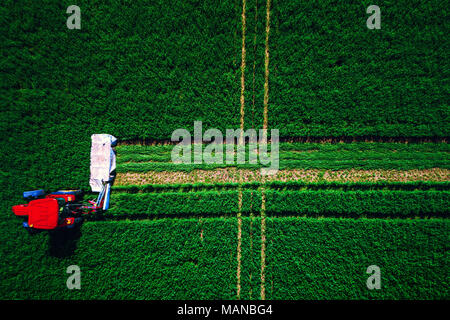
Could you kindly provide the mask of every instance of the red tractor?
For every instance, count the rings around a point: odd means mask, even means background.
[[[93,192],[99,192],[97,200],[93,201],[83,202],[83,193],[79,190],[62,190],[45,195],[44,190],[26,191],[23,195],[24,199],[29,202],[26,204],[16,205],[11,208],[15,215],[24,218],[23,226],[32,233],[42,230],[50,230],[68,228],[72,228],[81,223],[86,215],[102,212],[108,210],[111,190],[111,186],[115,178],[116,160],[114,147],[117,145],[117,138],[108,134],[94,134],[91,136],[92,142],[91,148],[90,185]]]
[[[31,233],[43,230],[50,230],[66,228],[72,228],[75,226],[80,225],[86,215],[91,214],[98,213],[103,211],[106,192],[100,192],[97,201],[89,201],[83,204],[83,192],[80,190],[62,190],[45,195],[44,190],[36,190],[22,193],[24,198],[29,203],[12,206],[12,210],[15,215],[24,218],[23,227]]]

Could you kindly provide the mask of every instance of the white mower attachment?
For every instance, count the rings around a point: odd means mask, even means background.
[[[114,172],[116,168],[116,157],[115,152],[113,149],[117,143],[117,138],[108,134],[93,134],[91,137],[92,143],[91,147],[90,170],[90,185],[93,192],[99,192],[97,203],[99,207],[102,203],[103,210],[107,210],[109,206],[109,202],[111,187],[114,177]]]

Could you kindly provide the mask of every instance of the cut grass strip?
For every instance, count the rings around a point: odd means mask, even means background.
[[[340,143],[302,143],[296,142],[290,143],[284,142],[286,143],[280,143],[279,150],[282,151],[303,152],[301,151],[320,152],[347,151],[363,152],[382,152],[386,153],[399,152],[443,152],[450,153],[450,144],[446,143],[432,143],[428,142],[422,143],[406,143],[384,142],[362,142]],[[125,155],[133,155],[135,154],[153,156],[151,155],[167,156],[169,160],[174,144],[171,145],[120,145],[116,147],[118,160]],[[226,150],[226,145],[223,145],[223,149]],[[204,144],[203,149],[207,146]]]
[[[267,176],[267,181],[294,181],[317,182],[323,181],[336,182],[376,182],[380,181],[397,182],[428,181],[442,182],[450,180],[450,169],[432,168],[431,169],[393,170],[378,169],[376,170],[358,170],[354,169],[336,170],[300,169],[281,170],[272,176]],[[118,172],[114,185],[138,185],[157,184],[210,183],[238,183],[241,176],[243,182],[259,182],[263,179],[259,170],[240,169],[232,168],[208,170],[195,170],[188,172],[181,172],[167,171],[157,172],[153,171],[147,172]]]
[[[348,154],[338,153],[325,155],[319,154],[312,156],[306,153],[297,155],[286,155],[280,154],[279,161],[279,170],[292,169],[315,169],[334,170],[353,169],[364,170],[383,169],[388,170],[392,169],[397,170],[426,169],[437,168],[450,169],[450,162],[447,154],[411,154],[396,156],[392,156],[384,154]],[[175,171],[190,172],[196,170],[214,170],[222,168],[255,169],[267,167],[259,163],[248,163],[248,158],[246,163],[238,164],[237,161],[229,163],[218,163],[204,164],[163,162],[159,161],[132,162],[118,163],[117,168],[117,172],[136,172],[159,171]]]
[[[279,160],[281,169],[330,169],[334,170],[347,169],[395,169],[399,170],[422,169],[437,167],[450,169],[449,153],[450,149],[447,143],[404,144],[400,143],[345,143],[331,144],[309,143],[282,143],[280,147]],[[122,146],[118,148],[117,168],[118,172],[174,171],[183,171],[187,172],[198,169],[211,170],[222,168],[236,167],[249,169],[263,167],[260,163],[251,164],[247,163],[236,165],[236,151],[233,163],[226,163],[225,158],[222,164],[180,164],[171,162],[171,146]],[[249,145],[246,145],[246,154],[249,158]],[[227,150],[223,150],[224,157]]]

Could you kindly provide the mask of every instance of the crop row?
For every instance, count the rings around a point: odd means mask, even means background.
[[[402,152],[414,153],[439,152],[450,152],[450,145],[447,143],[407,143],[385,142],[363,142],[341,143],[310,143],[288,142],[283,142],[279,144],[279,151],[308,152],[325,152],[344,151],[353,152],[357,151],[385,153]],[[131,156],[137,154],[149,156],[155,155],[158,156],[169,156],[173,149],[173,145],[119,145],[117,149],[121,157],[127,155]],[[224,143],[222,151],[226,151],[227,145]],[[238,147],[234,145],[234,151]],[[248,143],[245,148],[248,150]],[[267,148],[270,150],[270,143]],[[201,148],[204,150],[205,146]]]
[[[344,191],[353,190],[381,190],[379,189],[394,190],[450,190],[450,181],[440,182],[419,181],[411,182],[389,182],[385,181],[373,182],[330,182],[326,181],[316,182],[307,182],[299,181],[270,181],[263,183],[258,181],[242,183],[242,184],[230,182],[226,183],[187,183],[165,184],[129,185],[121,185],[112,187],[113,193],[117,192],[136,193],[144,193],[185,192],[193,192],[213,190],[236,190],[240,186],[244,189],[250,189],[255,190],[263,186],[268,189],[283,190],[296,190],[305,189],[312,190],[335,189]]]
[[[429,160],[412,159],[410,160],[399,160],[379,159],[375,160],[357,159],[340,160],[339,157],[331,158],[324,160],[285,160],[281,159],[278,168],[282,170],[287,169],[328,169],[333,170],[356,169],[360,170],[389,169],[400,170],[423,169],[439,168],[450,169],[450,164],[447,159]],[[117,171],[122,173],[129,172],[142,172],[155,171],[159,172],[166,171],[177,171],[190,172],[194,170],[213,170],[221,168],[256,169],[269,166],[257,164],[244,163],[244,164],[227,163],[219,164],[189,164],[165,162],[139,162],[135,163],[131,162],[118,164]]]
[[[430,190],[426,191],[382,190],[349,191],[335,190],[265,190],[265,199],[266,213],[276,215],[291,214],[300,215],[363,216],[400,216],[447,215],[450,201],[450,191],[442,191]],[[204,216],[211,216],[235,214],[239,211],[238,204],[239,190],[227,190],[225,191],[205,191],[181,193],[177,192],[157,193],[140,193],[136,194],[124,193],[113,194],[111,200],[111,208],[108,212],[109,216],[128,217],[173,216],[197,215]],[[261,190],[242,190],[241,214],[259,213],[261,206]]]

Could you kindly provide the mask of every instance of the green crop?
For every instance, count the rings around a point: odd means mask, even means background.
[[[395,169],[400,170],[438,168],[449,168],[448,158],[450,150],[447,143],[404,144],[400,143],[351,143],[347,144],[341,143],[336,144],[326,143],[307,143],[303,144],[295,143],[280,143],[279,164],[280,169],[292,169],[296,168],[311,169],[330,169],[334,170],[345,169]],[[117,147],[118,159],[118,172],[172,171],[191,171],[196,169],[211,170],[219,168],[235,167],[249,169],[254,169],[262,167],[261,163],[249,164],[249,147],[246,145],[246,164],[237,164],[235,155],[233,164],[226,164],[226,146],[222,146],[223,158],[223,164],[193,164],[194,151],[191,155],[192,164],[183,164],[173,163],[171,159],[171,151],[174,146],[130,146],[126,145]]]
[[[266,190],[266,213],[274,215],[315,215],[351,217],[364,215],[371,216],[395,216],[447,215],[450,201],[450,191],[430,191],[377,190],[355,191],[329,190],[282,190]],[[144,217],[173,215],[182,216],[187,215],[212,216],[234,214],[238,213],[238,190],[225,191],[170,192],[164,193],[141,193],[135,194],[123,193],[113,194],[111,198],[111,208],[107,215],[127,217]],[[260,211],[261,205],[261,190],[243,190],[242,194],[243,198],[241,211],[242,215]]]
[[[213,216],[235,214],[238,212],[238,191],[204,191],[185,193],[180,193],[176,192],[168,193],[129,194],[125,193],[111,195],[111,201],[112,205],[107,215],[123,217],[145,217],[171,215],[181,216],[188,215]],[[242,213],[249,213],[251,208],[255,208],[260,207],[260,196],[258,192],[246,191],[243,194],[243,202]]]
[[[446,191],[395,191],[385,190],[355,191],[323,190],[313,191],[266,191],[266,211],[275,215],[288,213],[292,214],[349,216],[359,216],[363,215],[372,216],[403,216],[435,214],[441,214],[447,217],[450,200],[450,193]]]
[[[242,183],[196,183],[192,184],[188,183],[178,184],[158,184],[136,185],[127,185],[113,186],[113,192],[140,193],[182,192],[192,192],[216,190],[236,190],[240,186],[244,189],[257,189],[263,186],[268,189],[285,190],[297,190],[301,189],[318,190],[330,189],[345,190],[378,190],[382,189],[391,190],[429,190],[433,189],[438,190],[450,190],[450,182],[432,182],[426,181],[404,182],[388,182],[384,181],[372,182],[330,182],[326,181],[314,182],[306,182],[298,180],[294,181],[271,181],[263,183],[258,181]]]
[[[67,247],[57,243],[45,233],[31,237],[14,223],[14,219],[3,219],[0,251],[3,258],[1,299],[236,299],[236,276],[237,220],[229,218],[192,219],[170,219],[139,221],[86,222],[73,243]],[[266,275],[266,299],[441,299],[448,296],[448,280],[445,273],[449,225],[447,219],[415,220],[348,219],[283,217],[267,219]],[[241,299],[259,299],[261,256],[260,218],[242,218]],[[382,290],[369,291],[365,285],[367,267],[373,264],[380,266],[382,273]],[[80,265],[82,290],[67,290],[66,285],[66,267],[73,264]]]
[[[268,298],[275,299],[446,299],[450,295],[447,276],[449,224],[448,219],[417,220],[349,219],[316,219],[292,217],[268,219],[267,230],[268,247],[266,251],[267,260],[266,289]],[[381,271],[381,290],[367,290],[366,281],[369,276],[366,272],[369,265],[378,265]]]
[[[2,244],[0,250],[3,261],[2,266],[2,288],[0,292],[0,299],[48,299],[52,300],[71,299],[178,299],[235,299],[236,231],[236,220],[220,218],[212,220],[185,219],[181,220],[171,219],[154,221],[87,222],[82,226],[80,234],[69,234],[69,241],[63,241],[62,235],[50,237],[47,232],[32,237],[15,223],[2,224]],[[66,286],[67,273],[66,268],[72,264],[79,265],[81,272],[81,290],[68,290]]]

